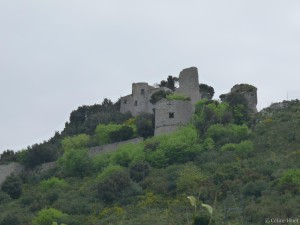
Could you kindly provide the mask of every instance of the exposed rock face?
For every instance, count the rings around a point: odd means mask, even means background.
[[[257,88],[251,85],[247,84],[240,84],[233,86],[231,89],[231,93],[238,93],[243,95],[247,101],[248,105],[248,108],[253,112],[257,112],[257,107],[256,109],[257,103]]]

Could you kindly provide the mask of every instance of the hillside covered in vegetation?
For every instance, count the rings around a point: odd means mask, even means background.
[[[153,116],[149,114],[142,114],[136,117],[119,113],[119,103],[113,103],[105,98],[101,105],[83,106],[72,112],[64,130],[46,142],[32,146],[21,152],[6,151],[1,156],[1,163],[21,162],[28,170],[19,176],[13,175],[7,178],[0,188],[0,225],[52,225],[56,224],[79,225],[135,225],[236,224],[264,224],[273,218],[296,219],[300,216],[300,104],[298,100],[283,103],[274,107],[269,107],[256,114],[250,113],[242,97],[233,94],[222,101],[204,99],[197,103],[195,113],[190,124],[173,133],[153,137]],[[142,143],[121,145],[116,151],[90,157],[88,152],[91,147],[130,139],[136,137],[145,137]],[[56,161],[56,167],[43,172],[35,170],[41,163]],[[272,224],[295,224],[286,222]]]

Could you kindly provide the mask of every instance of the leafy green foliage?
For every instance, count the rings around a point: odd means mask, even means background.
[[[104,201],[110,203],[116,200],[121,197],[124,192],[130,187],[130,179],[129,174],[126,170],[121,167],[115,166],[110,166],[112,167],[107,167],[97,178],[97,183],[96,185],[97,189],[98,197]]]
[[[74,176],[84,177],[86,175],[90,173],[92,168],[91,159],[88,155],[88,153],[87,149],[81,148],[77,148],[79,149],[71,149],[67,150],[59,160],[59,164],[62,170],[62,171],[65,175]]]
[[[19,225],[21,224],[19,219],[16,215],[10,214],[9,214],[5,216],[1,222],[0,225]]]
[[[58,135],[49,146],[56,146],[58,155],[63,154],[55,170],[22,175],[22,192],[19,199],[12,199],[5,191],[0,191],[0,223],[9,213],[19,218],[20,224],[31,224],[42,210],[52,208],[67,214],[63,219],[51,219],[50,223],[74,225],[121,224],[125,225],[206,224],[263,224],[266,218],[296,218],[299,214],[300,203],[299,188],[300,132],[300,101],[287,102],[271,107],[251,116],[251,120],[243,117],[243,111],[226,101],[220,102],[206,99],[197,103],[193,123],[173,133],[154,137],[149,136],[143,143],[121,145],[116,151],[103,153],[89,158],[86,149],[97,143],[95,134]],[[195,213],[186,196],[194,194],[199,210]],[[138,118],[130,118],[120,125],[134,128]],[[230,208],[241,208],[243,212],[227,210],[227,222],[224,221],[225,211]],[[208,209],[205,205],[213,207],[212,221]],[[18,160],[25,157],[25,151],[17,154]],[[244,122],[236,120],[240,115]]]
[[[283,189],[287,189],[290,190],[295,193],[299,193],[300,191],[300,169],[289,169],[285,171],[284,172],[280,178],[279,181],[279,183]]]
[[[199,87],[200,92],[201,96],[201,98],[205,98],[209,100],[211,100],[213,97],[215,92],[213,87],[210,86],[205,84],[200,84]]]
[[[153,114],[145,113],[140,113],[136,118],[136,122],[137,132],[139,136],[146,138],[150,137],[154,135],[154,116]]]
[[[1,190],[7,193],[10,197],[14,199],[18,199],[21,196],[22,192],[22,183],[21,179],[13,174],[9,176],[8,176],[2,184],[1,186]]]
[[[207,132],[207,136],[213,139],[214,143],[215,143],[220,146],[221,146],[228,143],[238,143],[249,138],[250,132],[247,126],[243,125],[228,124],[228,125],[215,124],[210,127]]]
[[[181,94],[175,94],[173,93],[168,95],[165,97],[169,100],[176,100],[189,101],[191,100],[190,97],[187,97]]]
[[[135,181],[138,182],[142,180],[149,175],[150,167],[149,163],[148,163],[144,161],[138,161],[133,164],[131,164],[130,169],[130,178]]]
[[[4,150],[0,156],[0,163],[10,162],[14,162],[17,161],[17,155],[14,151],[10,150],[6,150],[5,152]]]
[[[120,113],[119,108],[119,101],[114,103],[110,100],[105,98],[100,105],[96,104],[92,106],[82,106],[75,110],[70,114],[70,122],[66,123],[64,131],[61,133],[64,135],[74,135],[84,133],[91,135],[93,134],[98,124],[106,124],[115,123],[120,124],[131,117],[131,115],[127,113],[125,114]]]
[[[151,95],[150,101],[153,105],[154,104],[161,100],[162,99],[167,97],[171,92],[166,91],[162,90],[160,90],[156,92]]]
[[[122,128],[122,125],[116,124],[109,124],[107,125],[103,124],[99,124],[96,128],[96,135],[95,135],[99,144],[105,144],[110,143],[110,138],[109,133],[117,131]]]
[[[220,103],[217,101],[210,101],[206,99],[204,99],[196,103],[195,108],[195,114],[193,119],[193,123],[196,127],[200,135],[204,135],[207,131],[208,129],[211,125],[220,123],[221,124],[227,124],[233,122],[233,115],[230,109],[230,108],[229,104],[225,103]]]
[[[221,95],[220,97],[223,102],[227,102],[229,104],[232,115],[233,115],[234,121],[237,124],[242,124],[248,121],[250,121],[249,120],[251,116],[251,109],[248,108],[248,103],[245,97],[240,93],[233,92],[225,95]]]
[[[55,189],[65,189],[68,185],[65,181],[65,180],[57,178],[58,177],[52,177],[46,180],[41,181],[40,186],[42,191],[46,192],[47,191]]]
[[[118,142],[127,140],[133,138],[134,132],[133,128],[129,126],[122,126],[119,130],[113,131],[109,133],[109,138],[111,142]]]
[[[177,83],[179,79],[176,77],[168,76],[167,81],[163,80],[160,82],[159,86],[162,87],[166,87],[174,91],[176,86],[176,82]]]
[[[56,209],[52,208],[47,208],[49,209],[44,209],[38,212],[37,216],[33,219],[33,225],[51,225],[54,223],[52,222],[62,223],[65,218],[66,220],[66,217],[67,215]]]
[[[65,152],[66,151],[72,149],[79,148],[83,148],[88,147],[88,146],[91,141],[91,139],[89,135],[83,134],[79,134],[74,136],[64,138],[62,141],[62,146]]]
[[[127,140],[133,137],[136,129],[134,125],[129,126],[117,124],[110,124],[106,125],[102,124],[99,124],[96,128],[96,133],[95,137],[97,142],[102,145],[103,144],[111,143],[116,142]]]
[[[60,155],[59,148],[58,149],[59,144],[55,145],[55,146],[49,142],[45,142],[41,144],[36,144],[30,147],[29,147],[19,155],[20,161],[27,167],[32,168],[38,165],[43,163],[55,161],[58,157]]]
[[[184,165],[183,169],[179,172],[178,177],[177,183],[177,188],[180,193],[191,194],[195,195],[199,194],[200,189],[201,185],[207,178],[199,168],[193,164],[188,164]]]

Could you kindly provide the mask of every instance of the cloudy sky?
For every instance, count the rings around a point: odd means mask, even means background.
[[[213,86],[216,91],[216,98],[222,93],[228,92],[233,85],[239,83],[249,83],[258,87],[259,109],[267,106],[271,103],[287,99],[300,98],[300,0],[294,0],[173,0],[63,0],[0,0],[0,143],[0,152],[7,149],[19,150],[33,144],[50,138],[57,131],[61,131],[68,120],[70,112],[79,106],[99,103],[106,97],[116,100],[121,96],[130,93],[131,83],[143,81],[152,84],[164,79],[169,75],[177,76],[182,69],[193,66],[198,67],[200,82]]]

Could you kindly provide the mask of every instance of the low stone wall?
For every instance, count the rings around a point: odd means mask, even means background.
[[[24,167],[18,163],[12,162],[14,163],[10,163],[5,165],[0,165],[0,185],[5,181],[6,177],[14,173],[16,175],[17,175],[24,171]]]
[[[139,137],[140,138],[136,138],[125,141],[109,144],[108,144],[101,146],[94,147],[89,150],[89,156],[92,157],[96,156],[97,154],[109,152],[114,151],[121,145],[129,143],[139,143],[143,141],[143,138]],[[8,164],[0,165],[0,186],[5,180],[9,175],[13,174],[18,175],[23,172],[25,171],[25,169],[22,165],[18,163],[13,162]],[[51,162],[47,163],[44,163],[32,170],[33,173],[42,172],[55,168],[57,166],[57,162]]]
[[[108,144],[91,148],[89,151],[89,155],[92,157],[100,153],[104,153],[113,151],[117,149],[120,145],[131,143],[139,143],[143,141],[143,138],[139,137],[137,138],[136,138],[120,142],[112,143],[113,144]]]

